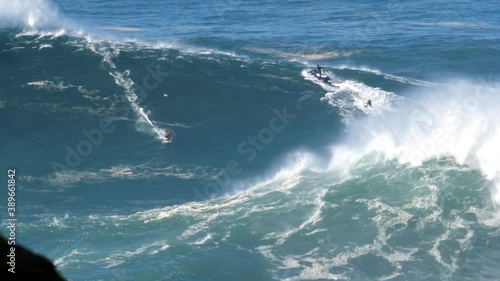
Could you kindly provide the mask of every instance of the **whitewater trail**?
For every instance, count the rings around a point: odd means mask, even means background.
[[[100,56],[109,69],[109,74],[114,78],[117,85],[124,89],[126,97],[131,107],[139,118],[137,122],[146,124],[150,127],[146,132],[152,133],[156,139],[164,140],[165,130],[157,126],[151,119],[146,111],[140,106],[138,97],[134,90],[134,83],[129,77],[130,71],[119,72],[113,60],[121,53],[119,48],[111,45],[107,46],[105,42],[94,39],[89,35],[84,32],[82,26],[75,23],[61,14],[57,6],[48,1],[39,1],[15,0],[13,1],[0,1],[0,26],[19,26],[24,28],[23,32],[16,35],[16,38],[24,36],[38,36],[37,40],[47,37],[55,38],[61,36],[70,34],[76,37],[84,38],[88,49]],[[142,130],[140,123],[137,129]],[[46,45],[39,48],[51,47]]]
[[[138,122],[147,124],[150,128],[145,131],[154,134],[155,138],[164,142],[164,136],[167,130],[161,128],[152,121],[144,108],[139,105],[139,98],[134,90],[134,83],[130,77],[130,71],[128,70],[122,72],[118,71],[113,59],[117,57],[120,51],[117,47],[108,47],[98,46],[97,43],[92,42],[88,42],[89,49],[103,58],[103,62],[107,64],[110,69],[109,74],[115,79],[115,83],[120,87],[123,88],[127,99],[131,107],[138,117],[139,117]],[[142,126],[139,124],[138,130],[143,130]]]
[[[367,115],[378,115],[393,110],[395,101],[402,99],[403,98],[391,92],[388,92],[381,89],[368,86],[360,82],[349,80],[338,80],[333,72],[323,71],[326,75],[333,77],[333,85],[328,85],[315,79],[308,74],[307,70],[303,70],[301,73],[304,78],[320,86],[327,92],[320,100],[326,102],[330,105],[339,109],[339,113],[342,117],[342,121],[347,125],[351,124],[357,113],[361,112]],[[366,105],[369,99],[372,103],[372,107]]]

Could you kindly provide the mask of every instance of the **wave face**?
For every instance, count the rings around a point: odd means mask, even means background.
[[[15,167],[18,186],[18,243],[45,254],[69,280],[498,280],[500,259],[500,155],[499,100],[500,95],[498,33],[498,4],[458,1],[451,7],[443,1],[413,3],[368,1],[340,1],[334,9],[311,1],[296,1],[283,5],[274,2],[212,1],[184,1],[175,5],[162,1],[133,2],[126,7],[114,1],[13,1],[0,1],[0,139],[2,171]],[[334,83],[325,84],[307,73],[319,63]],[[172,132],[172,143],[164,143],[163,134]]]

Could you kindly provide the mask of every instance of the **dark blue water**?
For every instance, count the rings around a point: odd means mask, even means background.
[[[498,66],[500,62],[499,5],[494,1],[339,1],[322,3],[315,1],[81,1],[0,1],[0,169],[16,168],[17,242],[46,255],[68,280],[497,280],[499,275],[499,211],[500,135],[498,107],[500,90]],[[319,63],[334,84],[324,84],[307,73]],[[172,143],[165,143],[162,136],[169,130],[174,134]],[[6,191],[0,204],[6,211]]]

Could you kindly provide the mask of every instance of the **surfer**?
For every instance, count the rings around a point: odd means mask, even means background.
[[[166,132],[165,134],[165,138],[168,140],[170,140],[171,136],[171,132]]]
[[[365,107],[369,106],[372,107],[372,103],[370,99],[368,99],[365,105]]]
[[[320,68],[319,64],[317,64],[317,71],[321,77],[322,72],[321,71],[321,66]]]

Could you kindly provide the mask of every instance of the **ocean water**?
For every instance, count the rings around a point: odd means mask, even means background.
[[[0,0],[0,164],[4,181],[1,202],[3,233],[7,237],[7,169],[16,169],[16,242],[51,259],[64,277],[72,281],[183,280],[500,280],[500,111],[500,6],[497,1],[371,1],[262,1],[220,0],[216,1]],[[322,84],[307,74],[318,64],[334,81],[333,85]],[[173,131],[173,143],[165,144],[161,138],[166,131]],[[364,106],[369,98],[374,107]]]

